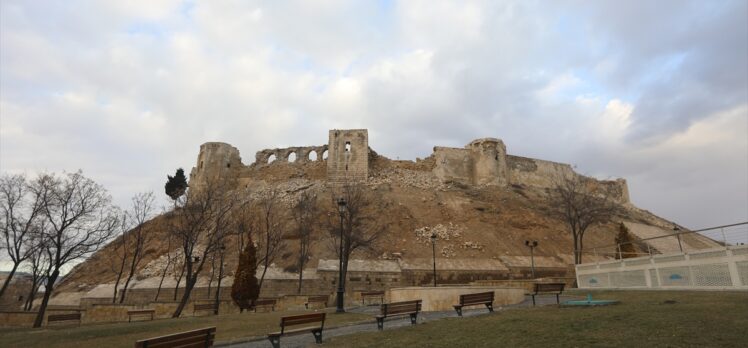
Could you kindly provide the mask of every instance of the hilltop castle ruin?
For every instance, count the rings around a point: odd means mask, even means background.
[[[239,150],[229,144],[218,142],[209,142],[201,145],[196,167],[192,168],[190,176],[191,187],[199,186],[208,180],[217,178],[236,187],[246,187],[261,171],[272,168],[293,171],[292,175],[323,180],[332,185],[348,182],[368,180],[374,170],[373,165],[379,156],[369,148],[367,129],[330,130],[327,145],[266,149],[256,152],[254,162],[249,165],[243,165]],[[579,175],[567,164],[517,156],[509,155],[502,140],[494,138],[480,138],[472,141],[463,148],[456,148],[435,146],[432,154],[424,160],[413,161],[396,161],[403,165],[414,164],[422,171],[429,171],[433,177],[444,183],[455,183],[474,186],[500,186],[519,185],[540,188],[551,188],[555,178],[560,176]],[[590,180],[606,190],[618,203],[629,203],[628,188],[625,179],[607,180]]]

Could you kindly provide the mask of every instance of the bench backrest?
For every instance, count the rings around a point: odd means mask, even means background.
[[[215,308],[215,304],[213,303],[209,304],[194,304],[194,309],[195,311],[202,310],[208,310],[213,309]]]
[[[155,313],[155,309],[145,309],[141,310],[128,310],[127,314],[146,314]]]
[[[560,292],[564,291],[565,283],[535,283],[534,287],[534,291],[535,293],[546,292]]]
[[[59,314],[49,315],[47,319],[48,322],[64,321],[73,320],[80,320],[81,318],[81,314],[79,311],[78,313],[64,314]]]
[[[314,296],[309,296],[308,298],[308,302],[327,302],[328,300],[328,296],[326,295],[318,295]]]
[[[421,300],[410,300],[412,301],[407,301],[384,304],[381,305],[381,314],[385,316],[398,314],[405,313],[419,312],[421,309]]]
[[[212,347],[214,342],[216,327],[210,327],[201,329],[184,332],[136,341],[135,348],[169,348],[173,347],[188,348]]]
[[[384,291],[370,291],[366,292],[361,292],[361,296],[363,297],[366,296],[382,296],[384,295]]]
[[[319,323],[319,327],[321,330],[324,326],[324,322],[326,313],[322,312],[323,313],[316,313],[283,317],[281,319],[281,324],[280,322],[281,330],[281,334],[283,333],[286,327],[302,325],[310,323]],[[318,326],[314,325],[313,328]]]
[[[257,299],[254,304],[257,306],[268,305],[275,305],[277,301],[276,299]]]
[[[460,295],[460,304],[464,305],[468,305],[474,303],[479,303],[494,302],[494,291],[489,292],[475,293],[470,294],[466,294]]]

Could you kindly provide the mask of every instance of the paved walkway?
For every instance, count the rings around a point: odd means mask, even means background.
[[[372,320],[368,323],[362,323],[333,328],[326,328],[323,333],[323,341],[333,337],[348,335],[360,332],[370,332],[377,331],[376,321],[373,317],[379,313],[379,306],[366,306],[362,307],[347,308],[349,312],[363,313],[372,315]],[[289,336],[285,336],[281,338],[281,347],[307,347],[315,343],[313,336],[310,332],[309,334],[300,334]],[[244,342],[224,345],[220,345],[221,347],[244,348],[272,348],[272,345],[265,337],[248,339]],[[456,311],[442,311],[440,312],[421,312],[418,316],[418,324],[450,317],[457,317]],[[384,331],[411,325],[408,317],[397,317],[390,320],[385,320],[384,327]],[[463,316],[468,317],[484,315],[490,313],[484,308],[476,307],[476,309],[463,309]],[[531,299],[528,295],[523,302],[518,304],[496,307],[495,311],[510,308],[516,308],[531,307],[532,303]],[[536,298],[537,305],[556,305],[555,296],[542,296]],[[573,299],[576,297],[561,296],[561,301]]]

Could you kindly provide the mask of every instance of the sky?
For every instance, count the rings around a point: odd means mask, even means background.
[[[182,166],[188,174],[204,141],[224,141],[239,148],[245,164],[253,163],[255,152],[267,148],[326,144],[328,129],[368,128],[370,147],[389,158],[412,159],[428,157],[435,145],[461,147],[478,137],[502,138],[509,154],[570,163],[578,172],[604,179],[624,177],[628,182],[631,199],[635,205],[692,229],[748,221],[748,1],[734,1],[418,1],[220,1],[135,0],[125,1],[39,1],[1,0],[0,5],[0,173],[72,172],[78,170],[106,187],[117,204],[125,207],[136,192],[153,191],[168,205],[163,190],[166,176]]]

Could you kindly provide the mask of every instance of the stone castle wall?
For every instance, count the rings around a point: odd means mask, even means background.
[[[310,175],[317,178],[325,178],[328,183],[334,185],[367,180],[371,170],[368,130],[364,129],[347,130],[329,130],[328,145],[280,148],[259,150],[255,156],[255,162],[248,166],[243,165],[238,149],[228,144],[217,142],[206,143],[201,146],[197,162],[190,175],[190,187],[198,188],[209,180],[218,179],[230,186],[247,185],[257,171],[286,168],[287,173],[295,173],[294,177]],[[567,164],[509,155],[503,142],[495,138],[475,139],[463,148],[435,147],[432,154],[434,165],[430,174],[442,183],[457,182],[467,185],[485,185],[496,186],[521,185],[542,188],[553,188],[555,178],[579,175]],[[630,203],[626,181],[622,179],[602,181],[589,178],[600,188],[609,193],[620,203]]]

